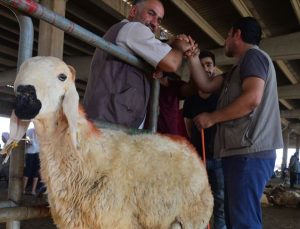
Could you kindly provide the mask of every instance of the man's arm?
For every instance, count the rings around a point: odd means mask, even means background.
[[[222,76],[217,76],[212,78],[208,77],[202,66],[199,58],[198,55],[194,55],[196,56],[191,56],[187,59],[189,59],[189,64],[191,75],[191,77],[199,89],[204,92],[209,93],[215,92],[220,90],[222,86],[224,80]]]
[[[172,49],[158,64],[158,68],[159,68],[165,72],[176,72],[177,70],[180,66],[182,61],[183,55],[184,54],[180,51],[175,49]]]
[[[166,72],[176,72],[177,70],[181,65],[183,57],[185,52],[191,48],[193,44],[190,44],[188,39],[176,39],[172,42],[171,46],[172,48],[170,51],[158,64],[158,68],[159,68]]]
[[[188,118],[184,118],[185,125],[188,137],[191,138],[191,135],[192,131],[191,133],[192,129],[192,126],[193,120]]]
[[[204,128],[208,128],[212,126],[217,123],[223,122],[236,119],[243,117],[248,114],[256,108],[260,103],[264,92],[264,88],[265,82],[264,80],[258,77],[254,76],[250,76],[245,78],[242,84],[242,92],[240,96],[229,105],[221,109],[211,113],[203,113],[199,115],[194,118],[198,129]]]
[[[176,39],[172,42],[171,46],[156,39],[154,35],[149,28],[142,24],[137,22],[130,22],[123,26],[118,35],[116,39],[116,44],[121,47],[130,52],[138,56],[154,67],[166,72],[175,72],[181,64],[182,59],[185,51],[189,49],[193,45],[190,44],[188,39],[180,40]]]

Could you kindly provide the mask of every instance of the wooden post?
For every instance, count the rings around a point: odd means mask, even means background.
[[[61,30],[53,26],[46,22],[41,20],[40,23],[39,28],[38,51],[38,55],[41,56],[54,56],[62,59],[63,57],[64,32]],[[41,0],[41,5],[61,15],[61,16],[65,16],[66,4],[67,0]]]

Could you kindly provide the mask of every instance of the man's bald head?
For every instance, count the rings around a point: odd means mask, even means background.
[[[164,15],[164,8],[162,2],[159,0],[135,0],[134,2],[133,0],[133,5],[130,11],[128,18],[129,21],[134,21],[139,22],[145,25],[150,28],[153,33],[157,32],[162,19]]]

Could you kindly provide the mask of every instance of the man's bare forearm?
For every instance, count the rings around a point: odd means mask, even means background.
[[[216,92],[216,91],[220,90],[221,87],[223,82],[223,77],[219,76],[213,78],[209,78],[207,74],[204,70],[198,57],[199,56],[194,56],[196,57],[189,57],[189,64],[191,75],[191,77],[195,83],[198,88],[202,91],[208,93]]]

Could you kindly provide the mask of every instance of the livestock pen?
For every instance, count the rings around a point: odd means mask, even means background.
[[[32,21],[30,16],[43,20],[57,27],[71,35],[98,48],[102,49],[128,63],[148,72],[152,69],[152,68],[131,54],[130,54],[80,26],[52,11],[51,11],[34,1],[29,1],[23,0],[19,1],[15,0],[0,0],[0,4],[11,9],[17,18],[20,26],[20,34],[18,58],[18,67],[28,58],[32,56],[33,38],[34,31]],[[7,228],[15,229],[20,228],[20,220],[24,220],[42,217],[49,216],[49,211],[47,207],[24,207],[19,205],[22,193],[22,183],[24,163],[24,143],[20,143],[18,147],[13,152],[11,156],[10,163],[9,183],[8,192],[8,200],[0,203],[0,222],[7,222]],[[149,114],[150,118],[150,131],[155,132],[156,130],[159,88],[159,82],[155,79],[152,84],[152,90],[150,102],[150,110]],[[111,128],[122,128],[116,125],[112,125],[105,123],[96,122],[99,126],[103,126]],[[129,132],[135,133],[140,132],[137,130],[126,130]]]

